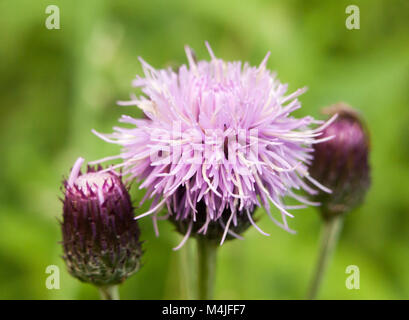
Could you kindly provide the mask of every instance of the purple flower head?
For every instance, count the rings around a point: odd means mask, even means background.
[[[314,159],[310,168],[311,175],[315,178],[318,179],[332,190],[332,194],[319,193],[312,198],[321,203],[320,210],[324,218],[328,218],[351,211],[362,203],[370,185],[369,146],[370,148],[369,135],[364,123],[359,113],[344,103],[338,103],[323,110],[324,113],[330,116],[336,113],[338,117],[333,123],[324,130],[323,136],[336,136],[331,140],[314,146]]]
[[[287,85],[280,83],[275,74],[266,69],[269,53],[257,68],[239,61],[227,62],[217,58],[206,42],[211,60],[196,62],[189,47],[185,47],[188,65],[182,65],[177,72],[167,69],[157,70],[140,58],[145,76],[137,76],[132,85],[141,89],[143,94],[119,105],[138,106],[144,113],[147,119],[135,119],[129,116],[122,116],[120,122],[128,124],[130,128],[114,127],[114,134],[96,134],[106,141],[123,146],[121,155],[100,160],[102,161],[120,158],[124,161],[117,166],[124,167],[124,173],[131,179],[142,181],[140,188],[147,188],[145,199],[154,198],[150,210],[138,217],[152,215],[156,226],[159,211],[165,205],[174,220],[188,223],[185,241],[192,232],[206,234],[210,224],[220,222],[223,226],[222,244],[229,232],[243,217],[264,234],[251,218],[256,207],[263,206],[273,222],[291,232],[286,219],[294,216],[286,210],[314,203],[296,194],[293,190],[304,190],[312,194],[318,192],[304,182],[304,178],[325,192],[331,192],[308,174],[308,166],[312,158],[312,145],[332,138],[319,139],[322,131],[333,119],[326,123],[315,120],[309,116],[297,119],[289,114],[301,107],[297,97],[304,92],[305,88],[286,95]],[[286,195],[301,202],[301,206],[288,206],[283,202]],[[309,128],[314,124],[321,124],[320,128]],[[281,218],[273,217],[278,212]]]
[[[115,172],[89,167],[86,173],[81,174],[80,169],[84,159],[79,158],[72,169],[69,179],[64,182],[63,219],[61,224],[63,239],[64,259],[70,274],[80,280],[99,286],[111,285],[120,283],[139,269],[142,251],[139,239],[140,233],[138,225],[134,218],[133,209],[129,195],[119,176]]]

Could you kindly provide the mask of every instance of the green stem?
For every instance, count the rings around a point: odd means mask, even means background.
[[[101,298],[101,300],[120,300],[118,285],[111,285],[113,286],[100,287],[98,288],[100,292]]]
[[[190,300],[194,299],[195,290],[194,287],[194,281],[191,280],[194,278],[194,269],[192,266],[191,262],[194,261],[192,255],[193,254],[192,249],[191,242],[187,241],[183,248],[180,251],[179,259],[180,263],[180,282],[182,293],[183,300],[184,299]]]
[[[203,238],[197,237],[198,263],[198,299],[203,300],[209,300],[213,299],[213,293],[215,277],[217,252],[218,244],[212,241]]]
[[[342,215],[337,216],[325,219],[323,223],[320,249],[317,263],[313,278],[308,292],[307,299],[311,300],[316,299],[318,292],[326,270],[328,266],[330,261],[337,242],[339,233],[342,227],[343,219]]]

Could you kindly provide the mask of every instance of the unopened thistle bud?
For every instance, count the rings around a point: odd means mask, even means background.
[[[138,225],[134,218],[133,209],[128,191],[117,174],[113,171],[101,171],[101,167],[95,169],[88,166],[87,172],[82,175],[80,169],[83,159],[79,158],[75,164],[68,180],[64,181],[63,220],[62,227],[64,258],[70,274],[81,281],[91,283],[97,286],[111,286],[122,282],[139,269],[142,251],[139,239],[140,233]]]
[[[310,170],[310,174],[328,188],[332,190],[331,194],[320,192],[314,198],[321,203],[321,211],[325,219],[351,211],[362,203],[370,184],[370,168],[368,163],[369,143],[369,138],[367,130],[362,120],[357,111],[342,103],[337,104],[324,109],[323,112],[331,116],[338,113],[338,118],[323,131],[322,138],[333,136],[333,138],[325,142],[314,145],[314,158]]]

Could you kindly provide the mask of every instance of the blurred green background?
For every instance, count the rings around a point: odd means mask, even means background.
[[[157,68],[186,63],[183,46],[187,43],[194,48],[199,59],[209,59],[203,41],[208,40],[217,56],[227,60],[245,60],[257,65],[268,51],[272,51],[268,67],[277,71],[280,79],[289,83],[290,92],[307,84],[309,91],[300,98],[304,107],[296,112],[298,116],[311,114],[320,118],[320,108],[342,100],[361,110],[371,131],[372,186],[363,207],[347,216],[339,245],[319,296],[325,299],[409,299],[409,1],[352,1],[360,7],[361,30],[347,30],[345,8],[351,1],[237,1],[233,0],[159,1],[88,0],[84,1],[0,0],[0,151],[0,299],[99,299],[97,290],[70,277],[61,258],[60,233],[58,222],[62,207],[59,201],[61,181],[79,155],[89,161],[119,153],[119,147],[102,142],[90,132],[92,128],[109,133],[121,114],[140,115],[136,108],[116,106],[116,100],[127,100],[132,90],[130,82],[141,69],[136,57],[141,56]],[[304,297],[316,258],[321,220],[313,208],[295,212],[296,216],[289,224],[299,233],[292,235],[278,228],[259,210],[260,226],[272,236],[264,237],[252,228],[245,234],[246,240],[228,242],[220,250],[217,272],[216,299],[300,299]],[[187,257],[193,254],[193,242],[177,253],[170,250],[182,239],[167,222],[160,223],[161,237],[155,238],[150,218],[140,220],[145,245],[144,267],[121,287],[121,296],[126,299],[176,299],[188,297],[190,285],[186,279]],[[48,290],[45,286],[47,265],[58,265],[61,271],[61,290]],[[59,5],[61,30],[47,30],[45,8],[51,4]],[[360,269],[360,290],[347,290],[345,286],[347,265],[357,265]],[[143,195],[133,190],[134,200]],[[146,210],[146,205],[136,213]]]

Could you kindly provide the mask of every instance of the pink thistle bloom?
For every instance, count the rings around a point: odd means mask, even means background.
[[[121,155],[103,159],[98,162],[119,158],[124,160],[116,167],[123,167],[123,173],[133,180],[142,181],[140,188],[146,188],[147,192],[142,202],[149,198],[153,199],[150,210],[136,218],[153,215],[155,230],[159,212],[165,205],[174,220],[185,221],[189,226],[182,245],[192,232],[206,234],[209,224],[220,222],[225,230],[220,243],[225,240],[230,228],[237,225],[239,218],[245,217],[256,229],[265,234],[253,221],[252,214],[256,207],[263,207],[274,223],[291,232],[286,219],[294,216],[286,210],[320,204],[308,201],[293,190],[303,190],[310,194],[318,193],[311,185],[327,192],[331,191],[311,177],[307,171],[312,157],[313,145],[327,140],[333,137],[319,138],[323,130],[334,120],[335,116],[327,122],[318,121],[309,116],[297,119],[289,114],[302,106],[296,97],[306,91],[305,87],[287,95],[287,85],[282,83],[266,68],[269,52],[257,68],[239,61],[229,62],[216,58],[210,46],[206,44],[211,57],[210,61],[196,61],[189,46],[185,48],[189,64],[181,66],[177,72],[167,69],[157,70],[140,58],[145,77],[137,76],[132,85],[141,89],[144,95],[132,97],[131,101],[118,103],[122,105],[136,106],[143,110],[146,119],[136,119],[125,115],[118,121],[128,124],[131,128],[114,127],[114,134],[94,133],[107,142],[119,144],[123,147]],[[300,202],[300,206],[285,206],[284,197],[291,197]],[[272,207],[280,213],[281,220],[273,216]],[[205,210],[197,211],[199,202],[205,205]],[[199,220],[201,227],[191,227]],[[310,127],[315,124],[322,125],[315,128]]]

